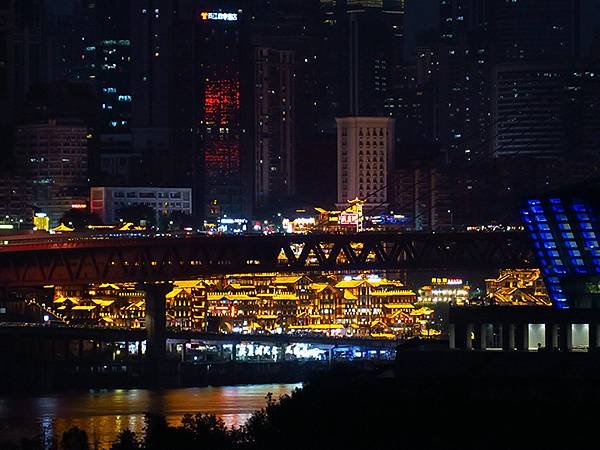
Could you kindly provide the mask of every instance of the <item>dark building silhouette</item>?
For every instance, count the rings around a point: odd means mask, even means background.
[[[328,70],[335,78],[331,80],[331,94],[337,107],[336,116],[350,115],[379,116],[385,115],[384,104],[387,97],[391,94],[397,72],[403,62],[403,26],[404,2],[400,0],[379,0],[375,1],[347,0],[341,1],[321,0],[323,22],[325,26],[324,35],[324,46],[329,50],[326,54]]]

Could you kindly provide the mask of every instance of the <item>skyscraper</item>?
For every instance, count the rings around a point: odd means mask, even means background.
[[[34,207],[47,214],[52,225],[56,225],[62,214],[71,209],[73,205],[86,205],[88,197],[88,157],[87,128],[81,121],[64,119],[52,119],[42,122],[18,127],[16,149],[23,173],[33,183],[32,201]]]
[[[332,84],[333,96],[339,104],[337,115],[358,115],[375,116],[384,114],[384,103],[394,84],[394,77],[403,60],[403,24],[404,0],[345,0],[339,1],[321,0],[325,37],[324,46],[329,50],[324,56],[328,63],[328,68],[337,80]]]
[[[13,126],[18,120],[27,94],[32,85],[40,81],[40,77],[42,26],[42,0],[8,0],[0,3],[0,126]]]
[[[257,207],[263,207],[290,196],[295,193],[295,125],[296,101],[294,77],[296,62],[296,53],[292,50],[281,50],[265,47],[254,47],[255,61],[255,156],[256,171],[255,178],[255,199]]]
[[[346,208],[349,201],[358,198],[366,201],[364,208],[365,212],[381,212],[387,205],[388,174],[393,162],[394,128],[394,119],[382,117],[347,117],[336,119],[338,126],[338,167],[337,171],[338,187],[337,208]]]
[[[251,190],[242,190],[242,152],[241,101],[243,60],[243,46],[248,44],[240,38],[244,14],[235,1],[194,2],[190,0],[175,2],[171,0],[146,0],[143,4],[133,6],[133,55],[134,63],[133,124],[134,146],[142,155],[149,179],[154,185],[193,186],[195,215],[206,220],[245,215],[245,208],[251,207],[251,197],[243,201],[243,195],[251,196]]]

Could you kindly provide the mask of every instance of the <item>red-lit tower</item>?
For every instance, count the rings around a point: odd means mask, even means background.
[[[226,7],[224,1],[211,4],[205,4],[198,10],[195,36],[196,42],[195,51],[197,52],[195,76],[199,85],[198,106],[199,153],[196,159],[196,180],[197,190],[202,192],[202,212],[205,219],[212,220],[226,216],[230,218],[243,216],[241,157],[240,94],[241,51],[240,36],[241,10]]]

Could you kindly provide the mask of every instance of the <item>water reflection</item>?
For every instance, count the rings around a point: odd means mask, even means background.
[[[270,392],[276,398],[290,392],[302,384],[271,384],[269,385],[254,385],[174,389],[155,391],[141,389],[92,391],[85,393],[68,393],[52,396],[21,398],[13,397],[0,398],[0,441],[34,436],[43,430],[48,443],[52,437],[59,439],[63,432],[74,425],[86,430],[92,443],[97,442],[101,447],[108,447],[122,429],[128,428],[137,433],[142,433],[144,426],[143,414],[149,412],[164,415],[169,424],[175,425],[179,424],[184,414],[202,412],[215,414],[221,417],[228,426],[241,426],[254,411],[265,406],[265,397]]]

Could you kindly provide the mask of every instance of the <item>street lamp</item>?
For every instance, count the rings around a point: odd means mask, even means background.
[[[450,217],[450,226],[452,230],[453,228],[453,214],[451,209],[448,209],[447,211]]]

